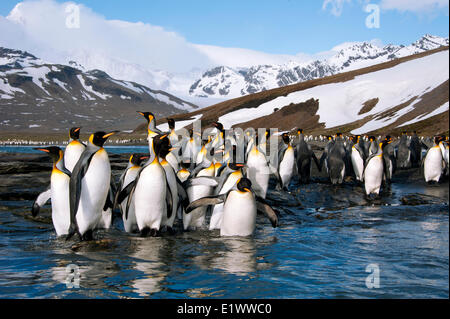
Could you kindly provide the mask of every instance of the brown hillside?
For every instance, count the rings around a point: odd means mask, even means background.
[[[213,121],[217,121],[220,116],[239,109],[248,108],[255,108],[264,103],[274,99],[280,96],[285,96],[293,92],[308,89],[320,85],[349,81],[353,79],[357,76],[393,67],[401,63],[430,55],[442,51],[449,50],[448,46],[401,58],[387,62],[331,76],[273,89],[225,101],[194,112],[172,116],[176,121],[192,119],[193,116],[203,114],[201,119],[203,127],[209,126]],[[339,130],[343,132],[347,132],[358,127],[373,118],[371,116],[358,121],[360,123],[350,123],[344,126],[329,129],[325,129],[323,124],[318,123],[318,117],[313,110],[319,106],[314,106],[314,101],[307,101],[303,103],[288,105],[281,108],[272,114],[244,123],[240,123],[238,127],[277,127],[281,130],[289,130],[295,127],[301,126],[311,132],[318,133],[325,133]],[[398,121],[389,126],[389,130],[395,131],[395,127],[401,123],[405,122],[419,115],[430,112],[429,108],[433,108],[443,104],[436,104],[442,101],[448,100],[448,81],[443,85],[430,92],[427,98],[428,104],[425,101],[417,104],[414,111],[401,117]],[[368,113],[375,105],[379,101],[375,98],[366,102],[365,106],[361,109],[360,114]],[[144,122],[135,129],[135,133],[145,132],[146,126]],[[441,123],[436,126],[436,129],[443,130],[448,129],[448,121],[445,123]],[[399,110],[407,105],[400,105],[393,108],[392,111]],[[166,122],[166,118],[157,120],[157,125]],[[389,117],[389,113],[387,112],[378,117]],[[420,122],[415,124],[420,126]]]

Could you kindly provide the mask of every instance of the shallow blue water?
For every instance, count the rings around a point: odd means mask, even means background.
[[[49,171],[33,173],[24,173],[11,176],[0,175],[2,179],[1,192],[10,194],[23,193],[32,194],[21,198],[3,196],[0,202],[0,298],[117,298],[121,297],[186,298],[449,298],[449,264],[448,181],[439,185],[429,186],[419,181],[412,183],[400,179],[392,184],[391,189],[383,194],[381,200],[371,203],[364,202],[360,185],[346,185],[337,187],[316,182],[306,186],[291,185],[291,194],[278,192],[271,188],[267,198],[281,212],[280,227],[274,229],[266,219],[259,215],[254,236],[247,238],[221,238],[218,231],[199,230],[154,238],[141,238],[124,233],[121,221],[116,219],[112,230],[98,232],[96,241],[82,244],[57,238],[50,223],[29,218],[33,194],[43,190],[48,182]],[[379,288],[367,288],[366,283],[368,264],[376,264],[379,269]],[[68,265],[74,265],[80,275],[80,288],[68,288],[65,282],[69,274]],[[403,205],[400,198],[411,194],[422,194],[428,200],[421,204]],[[145,152],[144,147],[109,148],[110,153]],[[28,147],[11,149],[0,147],[0,152],[33,152]]]
[[[113,154],[119,154],[130,153],[134,152],[143,153],[148,152],[148,148],[147,144],[142,146],[105,146],[105,149],[109,152]],[[0,153],[16,153],[33,154],[37,154],[41,153],[40,151],[33,149],[40,146],[36,145],[34,146],[0,146]],[[66,145],[56,145],[54,146],[58,146],[64,149]]]

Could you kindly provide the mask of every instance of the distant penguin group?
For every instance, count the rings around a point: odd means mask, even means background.
[[[423,162],[424,177],[427,182],[438,181],[448,169],[448,139],[439,136],[434,139],[434,146],[429,148],[415,134],[409,138],[405,133],[396,141],[388,135],[384,139],[357,135],[345,137],[340,133],[326,137],[320,136],[319,141],[327,141],[319,161],[302,129],[297,129],[293,136],[286,132],[278,138],[268,130],[255,133],[249,130],[239,133],[226,130],[220,122],[212,122],[212,128],[201,133],[190,130],[183,134],[175,130],[175,120],[168,119],[169,132],[163,132],[157,128],[155,116],[150,112],[138,112],[147,122],[148,154],[130,154],[127,166],[117,182],[112,178],[110,161],[104,145],[108,138],[116,133],[99,131],[90,135],[86,144],[80,141],[80,127],[70,128],[69,142],[64,151],[57,146],[35,148],[48,154],[52,158],[53,164],[49,187],[37,197],[32,207],[32,213],[35,217],[46,201],[51,200],[53,223],[57,236],[64,236],[68,239],[77,234],[81,240],[91,240],[96,229],[109,229],[113,224],[115,214],[120,214],[124,231],[142,236],[157,236],[162,232],[175,233],[177,228],[187,232],[199,229],[219,230],[221,236],[252,236],[256,226],[258,212],[267,217],[273,227],[279,226],[279,214],[266,200],[271,175],[276,178],[276,188],[281,191],[289,191],[292,180],[297,177],[300,184],[310,183],[313,163],[319,171],[325,170],[330,182],[337,185],[342,184],[349,177],[363,184],[366,195],[370,197],[379,195],[383,182],[389,184],[397,169],[419,166]],[[274,141],[278,144],[275,152],[270,146]],[[422,158],[422,149],[427,149],[426,155]]]

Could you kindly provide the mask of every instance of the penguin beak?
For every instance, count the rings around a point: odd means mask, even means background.
[[[43,148],[33,148],[36,150],[42,151],[47,153],[51,152],[47,149]]]
[[[250,189],[246,188],[244,188],[245,191],[250,192]]]
[[[103,139],[105,139],[119,132],[120,131],[114,131],[109,133],[108,133],[103,136]]]
[[[75,129],[74,132],[78,132],[81,128],[82,127],[79,127]]]
[[[148,156],[143,156],[139,158],[142,160],[147,159],[150,157]]]

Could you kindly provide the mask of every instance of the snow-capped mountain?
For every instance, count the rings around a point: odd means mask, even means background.
[[[339,132],[350,134],[387,134],[396,135],[405,130],[409,132],[413,130],[425,135],[448,134],[449,100],[449,47],[442,47],[415,54],[343,73],[272,89],[231,99],[219,104],[188,113],[174,116],[177,128],[188,126],[197,120],[201,121],[202,128],[209,127],[215,121],[221,122],[225,128],[276,128],[280,131],[291,131],[297,128],[302,128],[310,134],[332,134]],[[159,123],[165,123],[166,119],[160,119]],[[216,70],[222,72],[229,72],[229,70]],[[145,130],[145,125],[138,129]]]
[[[189,90],[189,95],[200,97],[223,97],[232,98],[263,91],[270,89],[336,74],[361,68],[437,48],[449,45],[449,39],[430,35],[427,34],[415,42],[407,46],[391,44],[381,47],[369,42],[353,43],[348,45],[340,46],[336,54],[325,60],[318,60],[307,63],[290,62],[282,64],[266,65],[259,65],[241,68],[224,66],[219,66],[204,72],[202,76],[193,83]]]
[[[2,130],[16,131],[24,128],[49,129],[55,130],[66,129],[68,125],[83,125],[94,128],[107,127],[113,124],[117,129],[124,129],[135,126],[135,110],[151,111],[157,116],[166,116],[195,110],[197,106],[176,97],[163,91],[155,90],[143,85],[133,82],[114,79],[106,73],[97,69],[87,71],[82,65],[75,61],[70,61],[68,65],[48,63],[27,52],[0,47],[0,107],[2,114],[0,125]]]

